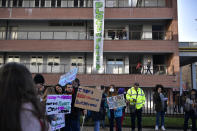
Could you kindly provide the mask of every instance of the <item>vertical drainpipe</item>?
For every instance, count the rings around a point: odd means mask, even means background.
[[[6,64],[6,60],[7,54],[5,51],[3,54],[3,64]]]
[[[9,39],[8,34],[9,36],[8,30],[9,32],[9,21],[7,19],[6,24],[6,39],[7,41]]]
[[[192,80],[192,88],[195,89],[196,89],[196,65],[197,64],[193,63],[191,65],[191,72],[192,78],[191,76]]]
[[[180,96],[181,96],[183,92],[183,88],[182,75],[182,67],[180,67]]]
[[[85,51],[84,58],[85,64],[85,68],[84,72],[85,72],[84,74],[88,73],[85,71],[87,71],[87,53]]]

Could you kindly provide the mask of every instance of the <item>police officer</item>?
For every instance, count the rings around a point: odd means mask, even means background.
[[[142,107],[144,106],[145,102],[145,95],[142,89],[140,88],[139,87],[139,83],[135,83],[133,87],[132,87],[127,91],[126,98],[128,102],[129,100],[130,106],[131,122],[132,127],[132,131],[135,131],[135,119],[137,115],[138,122],[137,120],[138,124],[138,131],[142,131]]]

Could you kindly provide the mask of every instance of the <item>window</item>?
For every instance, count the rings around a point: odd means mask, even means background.
[[[119,58],[109,58],[111,59],[107,59],[107,73],[112,74],[122,74],[123,72],[124,67],[124,63],[123,59]]]
[[[131,25],[131,29],[130,27],[131,31],[130,34],[131,38],[129,39],[134,40],[141,40],[142,32],[142,27],[144,26],[140,25]]]
[[[35,0],[35,7],[39,7],[39,0]]]
[[[31,56],[30,63],[30,70],[32,73],[36,73],[44,71],[43,70],[43,57],[41,56]]]
[[[22,7],[23,1],[24,0],[19,0],[18,5],[18,7]]]
[[[48,56],[47,63],[47,72],[50,73],[56,73],[60,72],[60,57],[58,56]]]
[[[6,0],[2,0],[2,7],[6,7]]]
[[[10,55],[9,57],[8,55],[7,63],[11,62],[15,62],[20,63],[20,56],[14,55]]]
[[[152,34],[153,40],[164,40],[165,35],[164,31],[164,27],[161,25],[152,25]]]
[[[41,0],[41,7],[44,7],[45,5],[45,0]]]
[[[57,0],[57,7],[61,7],[61,0]]]
[[[77,57],[72,57],[71,60],[71,68],[76,67],[78,68],[78,72],[82,73],[84,70],[84,58],[80,56],[75,56]]]
[[[17,7],[17,0],[13,0],[13,7]]]
[[[112,30],[109,30],[108,33],[108,38],[111,38],[113,41],[115,38],[115,36],[116,32]]]
[[[51,0],[51,7],[55,7],[56,5],[56,0]]]

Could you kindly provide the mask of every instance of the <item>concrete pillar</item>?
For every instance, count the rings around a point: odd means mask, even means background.
[[[125,72],[124,70],[125,74],[129,74],[129,56],[126,56],[125,59],[125,68],[124,66],[125,70]]]
[[[197,89],[196,86],[196,64],[194,63],[192,63],[191,69],[192,67],[191,71],[192,70],[191,74],[192,76],[192,85],[193,89]]]
[[[183,92],[183,88],[182,75],[182,67],[180,67],[180,96],[181,96]]]

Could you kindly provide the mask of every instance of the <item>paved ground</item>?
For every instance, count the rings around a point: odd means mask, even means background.
[[[94,131],[94,128],[92,127],[84,127],[83,130],[80,131]],[[148,128],[143,128],[142,131],[154,131],[154,129]],[[181,129],[166,129],[166,131],[181,131]],[[109,131],[109,128],[108,127],[104,129],[101,128],[100,131]],[[122,131],[131,131],[131,129],[129,128],[123,128]],[[138,131],[137,128],[136,131]],[[114,129],[114,131],[115,131],[115,130]]]

